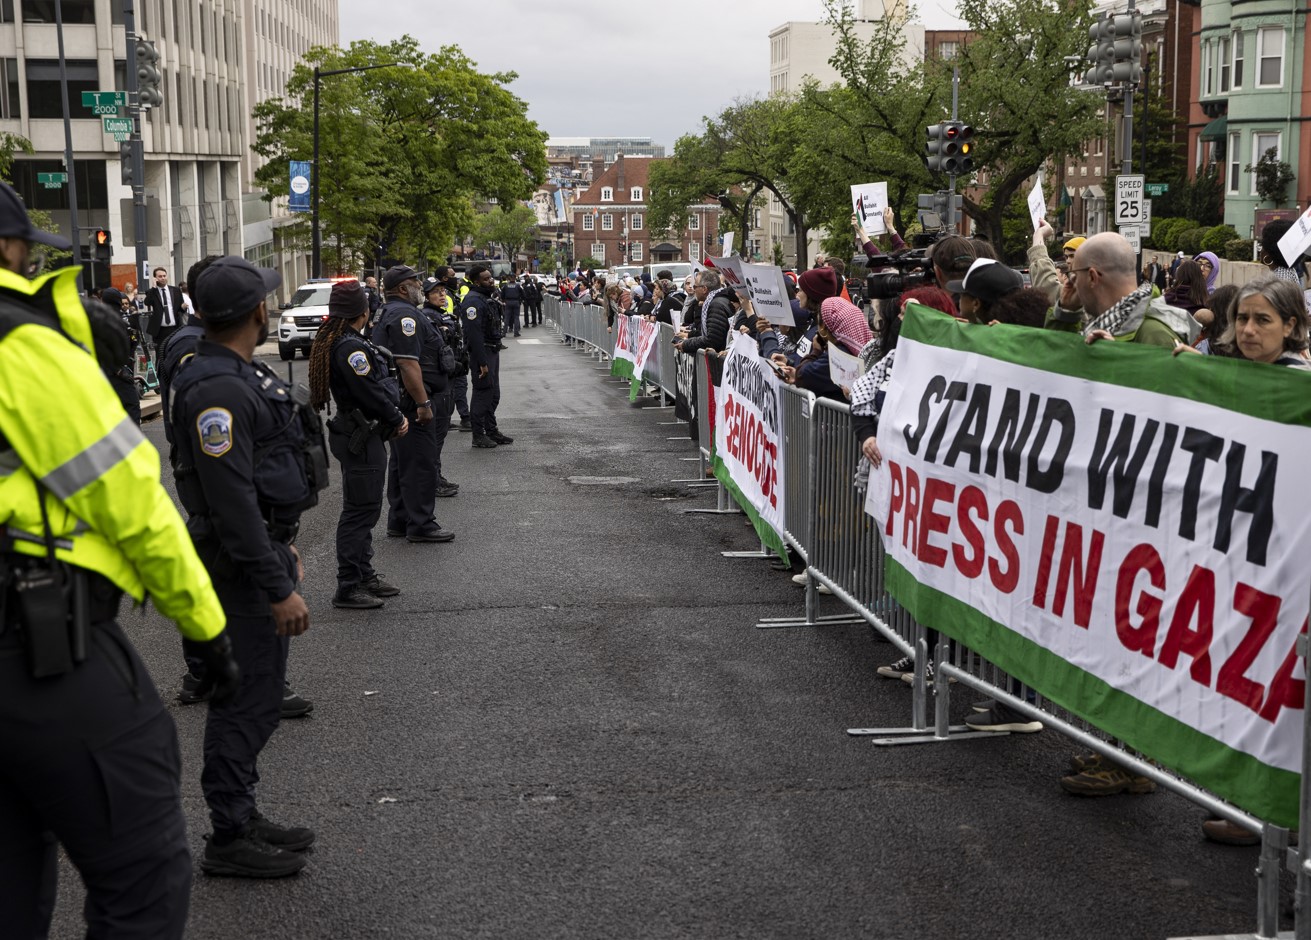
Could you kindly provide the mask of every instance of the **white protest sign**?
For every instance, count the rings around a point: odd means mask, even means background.
[[[1046,204],[1042,189],[1041,177],[1035,181],[1034,186],[1028,196],[1028,207],[1035,232],[1046,215]]]
[[[722,252],[725,257],[732,256],[734,242],[735,232],[729,231],[723,234],[723,245]]]
[[[716,416],[714,424],[716,461],[722,463],[748,515],[760,520],[781,537],[784,530],[785,463],[783,457],[783,423],[780,383],[772,368],[759,354],[759,346],[748,336],[739,333],[724,362],[722,382],[714,397]]]
[[[786,287],[786,282],[781,268],[770,265],[741,263],[740,268],[750,293],[751,301],[755,314],[773,323],[785,326],[795,326],[795,320]]]
[[[738,259],[730,257],[708,257],[706,260],[708,265],[718,272],[725,286],[734,289],[749,290],[743,270],[743,263]]]
[[[1278,242],[1278,248],[1287,266],[1291,267],[1311,246],[1311,205],[1295,222]]]
[[[850,354],[840,348],[834,343],[829,343],[828,348],[830,378],[834,384],[842,388],[850,389],[863,373],[863,366],[859,357]]]
[[[851,186],[853,211],[857,216],[866,234],[872,237],[884,234],[886,230],[882,211],[888,206],[887,182],[878,182]]]

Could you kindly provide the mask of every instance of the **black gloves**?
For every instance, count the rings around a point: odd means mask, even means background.
[[[212,704],[222,705],[227,703],[236,695],[240,682],[240,675],[238,666],[233,655],[230,637],[225,630],[208,642],[194,642],[195,651],[205,660],[205,674],[201,689],[209,691],[209,699]]]

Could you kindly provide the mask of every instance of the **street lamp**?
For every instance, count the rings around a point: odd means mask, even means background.
[[[310,277],[322,277],[321,254],[321,237],[319,203],[320,188],[319,184],[320,170],[319,163],[320,149],[319,145],[320,111],[320,79],[325,77],[391,67],[413,67],[412,63],[388,63],[377,65],[327,70],[323,70],[316,66],[313,75],[314,87],[313,102],[312,238]]]

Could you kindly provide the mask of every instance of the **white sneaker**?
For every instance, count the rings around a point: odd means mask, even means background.
[[[807,573],[803,572],[792,577],[793,583],[804,588],[807,585]],[[816,581],[816,588],[819,594],[832,595],[832,591],[824,583]]]

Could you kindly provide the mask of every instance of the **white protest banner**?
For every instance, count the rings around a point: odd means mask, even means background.
[[[860,358],[850,354],[838,347],[836,343],[828,343],[828,349],[830,377],[834,384],[850,389],[858,378],[863,374],[863,367]]]
[[[1042,189],[1042,184],[1040,176],[1036,181],[1028,196],[1028,206],[1034,230],[1038,229],[1040,223],[1046,216],[1046,204]]]
[[[1287,266],[1292,267],[1296,262],[1311,246],[1311,205],[1278,241],[1278,248]]]
[[[732,256],[734,242],[735,232],[729,231],[723,234],[722,243],[722,252],[724,256]]]
[[[1261,818],[1283,826],[1297,825],[1305,684],[1295,643],[1307,620],[1311,537],[1304,469],[1311,464],[1311,398],[1300,390],[1306,378],[1274,366],[1217,357],[1166,357],[1144,346],[1107,342],[1088,347],[1075,337],[1026,328],[966,326],[916,305],[908,308],[879,428],[884,466],[872,475],[867,509],[881,524],[891,593],[926,627],[941,630],[1042,694],[1134,748]]]
[[[886,229],[882,211],[888,206],[887,182],[851,185],[853,211],[857,216],[866,234],[872,238],[885,233]]]
[[[781,268],[771,265],[740,263],[740,269],[749,291],[753,310],[757,316],[763,317],[772,323],[787,326],[795,326],[795,319]]]
[[[635,334],[634,369],[634,374],[638,379],[656,377],[647,375],[648,366],[652,366],[653,372],[658,368],[658,361],[652,362],[651,355],[660,336],[659,322],[635,316],[629,330]]]
[[[781,390],[779,380],[767,362],[760,357],[756,341],[739,333],[723,362],[722,382],[715,393],[714,452],[714,474],[733,495],[753,523],[762,543],[781,554],[785,553],[784,530],[784,496],[785,492]]]

